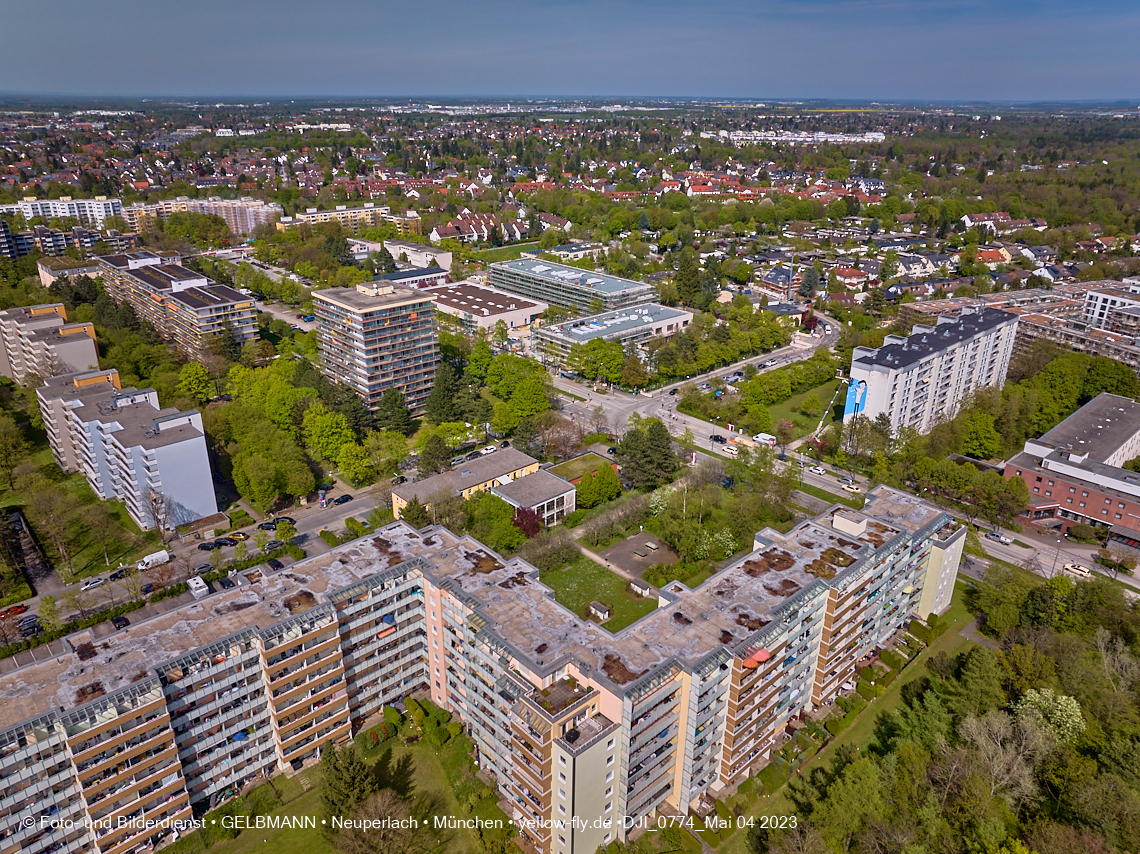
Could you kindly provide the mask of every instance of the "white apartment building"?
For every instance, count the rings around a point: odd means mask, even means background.
[[[958,319],[939,317],[935,326],[916,325],[909,337],[887,336],[880,348],[858,347],[854,349],[844,423],[859,413],[873,420],[880,414],[888,414],[893,432],[907,424],[922,433],[928,432],[941,420],[952,418],[969,396],[982,387],[1000,386],[1004,383],[1013,351],[1018,321],[1017,315],[994,309],[966,309]]]
[[[0,374],[22,384],[29,375],[48,376],[55,374],[82,371],[98,367],[98,355],[95,339],[95,330],[92,323],[68,323],[64,304],[45,304],[35,306],[11,308],[0,312]]]
[[[122,214],[134,231],[146,230],[149,224],[158,219],[164,220],[174,213],[185,212],[220,216],[233,234],[246,235],[260,225],[276,222],[284,212],[280,203],[251,198],[225,199],[215,196],[204,199],[193,199],[182,195],[173,199],[161,200],[150,204],[137,202],[124,209]]]
[[[68,196],[64,196],[58,199],[38,199],[34,197],[27,197],[14,204],[0,205],[0,213],[19,213],[29,220],[35,217],[41,217],[47,220],[59,218],[71,218],[76,220],[82,225],[101,229],[106,218],[110,216],[123,216],[124,207],[121,200],[98,196],[92,199],[74,199]]]
[[[218,513],[201,416],[197,410],[182,411],[160,407],[155,389],[119,388],[118,374],[113,371],[75,373],[53,377],[37,391],[41,412],[56,462],[66,471],[82,471],[100,500],[120,499],[139,528],[148,530],[162,524],[166,529]]]
[[[1103,287],[1087,290],[1085,298],[1084,321],[1087,325],[1099,328],[1110,328],[1114,311],[1140,307],[1140,277],[1129,277],[1120,282],[1111,281],[1102,283]]]

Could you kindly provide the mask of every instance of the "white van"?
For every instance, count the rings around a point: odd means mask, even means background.
[[[138,571],[147,571],[153,567],[167,563],[171,560],[171,556],[168,551],[164,550],[146,556],[138,562],[137,567]]]

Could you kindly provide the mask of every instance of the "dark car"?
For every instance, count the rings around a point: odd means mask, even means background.
[[[334,506],[339,506],[347,503],[353,500],[353,496],[347,494],[337,497],[333,502]]]
[[[505,440],[500,443],[499,447],[502,448],[506,448],[510,447],[510,442]]]
[[[717,444],[726,445],[728,440],[724,437],[716,434],[711,434],[709,437],[710,441]]]
[[[608,454],[612,455],[616,454],[616,447],[610,447],[606,450]]]
[[[669,395],[672,396],[676,396],[678,391],[676,388],[669,390]]]
[[[275,558],[272,558],[267,561],[268,566],[275,570],[279,570],[284,568],[284,564],[279,560]]]
[[[142,587],[141,591],[140,591],[142,595],[148,595],[156,589],[154,584],[150,584],[148,583]]]
[[[115,629],[121,630],[129,627],[130,623],[128,619],[122,616],[116,616],[111,619],[112,624]]]
[[[284,516],[280,516],[282,517],[277,517],[276,522],[278,524],[284,523],[292,525],[296,525],[295,518]]]
[[[847,476],[841,476],[836,479],[841,484],[848,485],[852,485],[856,482],[853,479]]]
[[[222,577],[224,578],[219,579],[219,583],[222,589],[231,589],[236,586],[233,581],[228,578]]]
[[[42,632],[43,630],[42,626],[36,623],[21,628],[20,633],[23,638],[28,638],[36,635]]]
[[[219,547],[231,547],[237,545],[237,540],[230,537],[222,537],[217,539],[213,542]]]
[[[194,567],[193,574],[198,575],[211,571],[214,568],[212,564],[208,563],[202,563]]]
[[[330,491],[334,488],[335,484],[332,482],[324,482],[317,486],[318,491]]]
[[[265,547],[265,551],[269,552],[281,548],[284,544],[281,540],[277,539],[273,539],[268,542]]]
[[[472,451],[466,455],[465,459],[468,461],[474,460],[480,458],[481,454],[480,451]]]
[[[212,551],[216,549],[222,547],[215,541],[211,542],[206,542],[198,544],[198,549],[204,551]]]
[[[781,461],[787,461],[788,459],[787,455],[783,453],[777,455],[777,459]]]
[[[393,485],[398,485],[407,483],[407,477],[402,475],[398,475],[391,481]]]
[[[258,530],[268,531],[272,531],[276,529],[277,525],[277,521],[266,521],[258,525]]]
[[[113,572],[108,576],[109,580],[113,581],[123,579],[126,575],[126,569],[120,569]]]
[[[308,315],[304,317],[303,316],[303,321],[308,322],[315,322],[315,315]]]

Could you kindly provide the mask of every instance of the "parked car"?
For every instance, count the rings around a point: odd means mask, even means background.
[[[1013,541],[1011,538],[1005,536],[996,530],[992,530],[985,533],[985,538],[1007,545],[1011,545]]]
[[[496,452],[499,448],[493,444],[481,449],[480,454],[483,455],[488,455]]]
[[[17,621],[17,626],[21,629],[30,626],[38,624],[40,619],[35,613],[24,617]]]
[[[825,475],[826,471],[822,467],[818,466],[813,466],[809,468],[809,472],[819,475]]]
[[[467,460],[464,456],[459,456],[454,458],[450,461],[450,465],[454,466],[461,465]]]
[[[9,617],[16,616],[25,612],[28,610],[27,606],[23,604],[17,604],[0,611],[0,617]]]
[[[777,459],[781,461],[785,462],[789,459],[785,453],[781,453],[777,455]]]
[[[617,451],[616,447],[609,447],[607,450],[607,454],[614,455]]]
[[[353,496],[345,494],[337,497],[333,502],[333,506],[340,506],[349,502],[353,500]]]
[[[301,319],[306,322],[315,322],[315,315],[308,315],[304,317]]]
[[[847,476],[841,476],[837,478],[837,479],[840,484],[849,485],[856,483],[853,479]]]
[[[510,442],[506,440],[505,440],[501,442],[499,446],[501,449],[510,447]]]
[[[398,485],[407,483],[407,477],[402,475],[398,475],[392,479],[391,483],[394,485]]]
[[[222,577],[224,578],[219,579],[219,583],[222,589],[231,589],[235,587],[235,583],[228,578]]]
[[[21,629],[20,633],[23,638],[26,639],[36,635],[42,632],[42,626],[38,624],[32,624]]]
[[[280,516],[276,518],[276,523],[280,524],[283,523],[296,526],[296,522],[294,518],[286,516]]]
[[[283,541],[278,539],[274,539],[267,542],[265,549],[265,551],[273,551],[280,548],[284,545]]]
[[[142,595],[148,595],[156,590],[156,585],[149,583],[142,587],[141,592]]]
[[[214,550],[221,547],[215,540],[210,542],[204,542],[199,544],[197,548],[199,550],[212,552]]]
[[[119,569],[111,573],[108,577],[109,580],[114,581],[119,580],[125,577],[127,571],[124,567],[124,569]]]
[[[130,624],[129,620],[122,616],[116,616],[111,619],[112,624],[116,630],[121,630],[127,628]]]
[[[1091,574],[1090,570],[1086,567],[1080,564],[1074,563],[1068,563],[1064,565],[1064,570],[1069,573],[1081,578],[1089,578]]]
[[[295,317],[298,319],[302,319],[304,317],[303,313],[296,313]]]
[[[249,540],[249,535],[244,532],[239,531],[237,532],[233,532],[228,535],[228,537],[237,541],[245,541]]]
[[[105,579],[98,577],[90,578],[84,581],[81,585],[81,590],[85,591],[88,590],[93,589],[105,583]]]
[[[859,485],[853,484],[844,484],[843,489],[848,492],[855,494],[861,494],[863,490]]]
[[[467,454],[465,458],[466,461],[469,461],[477,459],[481,456],[481,451],[472,451]]]
[[[217,538],[214,542],[217,547],[231,547],[237,545],[237,540],[227,536],[225,537]]]
[[[257,526],[258,530],[269,531],[274,531],[277,526],[277,521],[270,521],[262,522]]]
[[[272,558],[267,561],[267,565],[275,570],[279,570],[284,568],[284,564],[279,560],[275,558]]]

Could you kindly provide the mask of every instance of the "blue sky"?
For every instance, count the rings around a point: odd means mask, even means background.
[[[13,2],[5,14],[4,60],[0,92],[136,95],[398,96],[451,95],[657,96],[956,100],[1129,99],[1140,102],[1140,4],[1134,0],[659,0],[482,0],[392,3],[387,0],[198,0],[190,4],[167,0]]]

